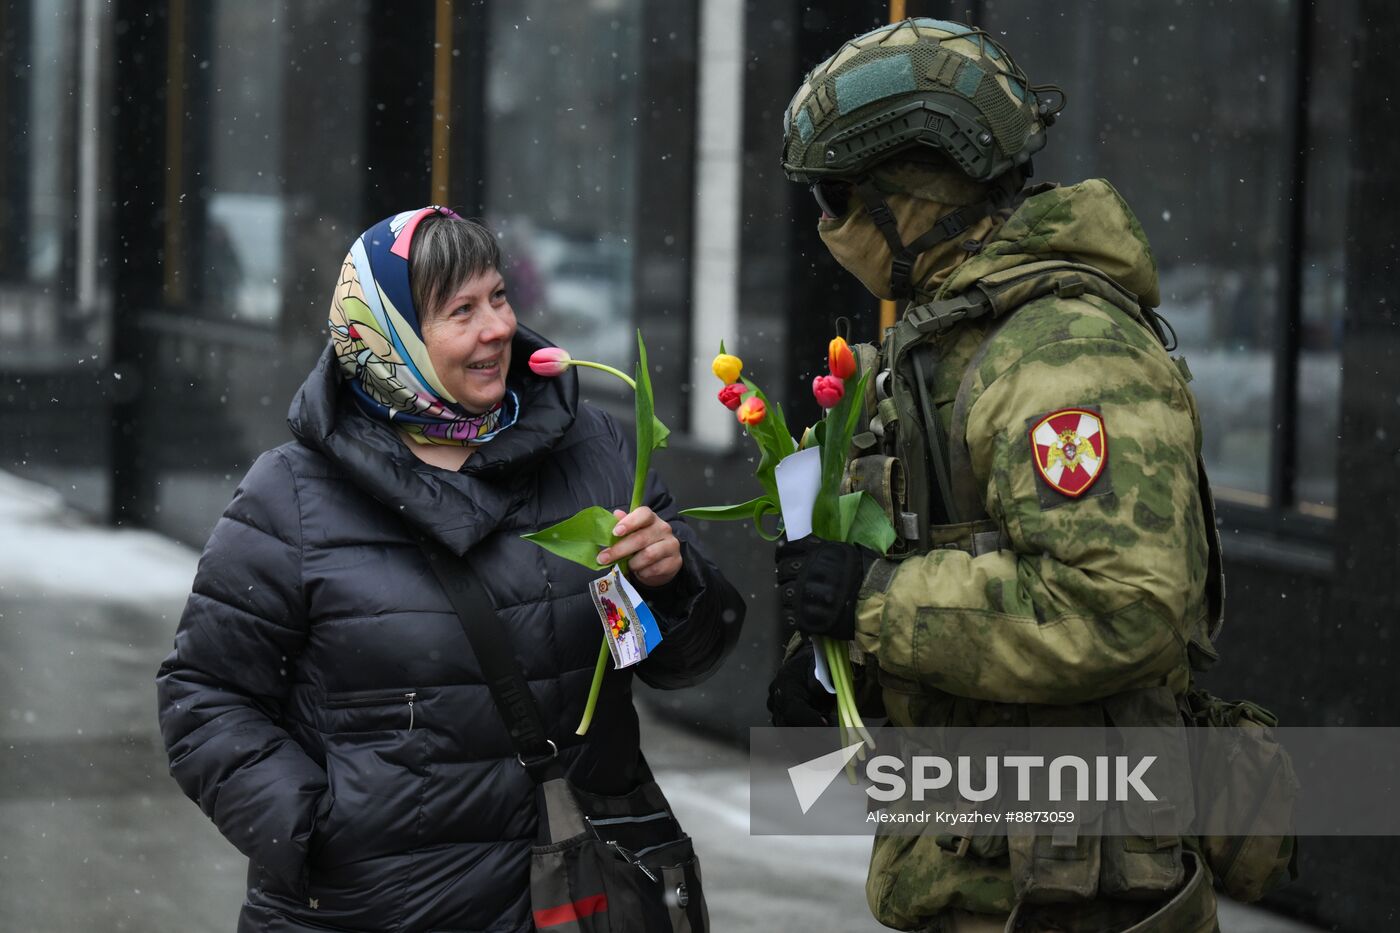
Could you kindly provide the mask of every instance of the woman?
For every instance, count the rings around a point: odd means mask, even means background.
[[[520,765],[458,620],[427,563],[419,538],[466,557],[489,593],[570,776],[580,786],[604,794],[624,793],[640,782],[638,724],[631,702],[631,671],[653,686],[672,689],[695,683],[713,671],[736,639],[744,603],[701,552],[662,484],[652,475],[645,506],[619,517],[619,541],[600,556],[603,563],[629,558],[631,575],[659,618],[664,642],[637,667],[608,673],[588,736],[576,737],[603,631],[585,585],[597,575],[519,538],[591,506],[626,504],[631,494],[631,438],[604,413],[578,402],[574,371],[550,380],[531,375],[526,360],[547,341],[517,324],[501,278],[499,249],[489,231],[438,207],[387,218],[360,236],[343,265],[330,311],[331,342],[292,404],[288,420],[295,439],[256,460],[209,539],[171,653],[158,675],[160,719],[174,777],[251,862],[239,931],[529,931],[528,856],[536,831],[533,781]]]

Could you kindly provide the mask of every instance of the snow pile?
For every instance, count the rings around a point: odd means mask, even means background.
[[[151,531],[104,528],[91,523],[67,509],[56,491],[0,470],[0,590],[6,597],[91,599],[112,602],[147,604],[159,601],[182,600],[189,592],[199,554],[191,549]]]

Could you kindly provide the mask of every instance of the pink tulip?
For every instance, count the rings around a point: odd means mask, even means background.
[[[824,409],[831,409],[839,403],[844,396],[844,383],[842,379],[832,375],[822,375],[814,378],[812,386],[813,393],[820,407]]]
[[[529,367],[536,375],[544,377],[555,377],[563,374],[568,367],[571,358],[568,352],[561,348],[555,347],[545,347],[534,352],[529,359]]]

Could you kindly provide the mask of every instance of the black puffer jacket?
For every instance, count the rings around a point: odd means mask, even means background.
[[[532,782],[518,763],[463,631],[413,536],[422,532],[469,558],[496,605],[542,714],[573,780],[599,793],[624,793],[638,781],[638,724],[631,700],[631,670],[654,687],[693,685],[715,669],[736,639],[745,609],[741,598],[699,551],[693,532],[676,522],[685,568],[670,585],[644,594],[656,612],[665,640],[636,668],[608,672],[589,735],[575,736],[603,631],[585,587],[594,574],[519,538],[590,505],[625,508],[631,492],[632,441],[607,415],[578,403],[574,374],[546,381],[530,374],[524,362],[545,341],[521,327],[514,341],[511,380],[522,399],[522,418],[454,473],[421,463],[392,430],[363,416],[340,390],[337,362],[328,350],[293,402],[289,420],[296,439],[257,459],[209,539],[171,653],[158,672],[159,716],[174,778],[251,862],[239,931],[519,931],[532,929],[527,891],[529,848],[536,832]],[[653,474],[646,502],[675,523],[675,505]]]

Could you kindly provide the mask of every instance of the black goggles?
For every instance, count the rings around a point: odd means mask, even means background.
[[[844,216],[848,210],[853,191],[853,187],[851,183],[845,181],[829,180],[821,180],[811,185],[810,189],[824,215],[834,218],[838,218]]]

